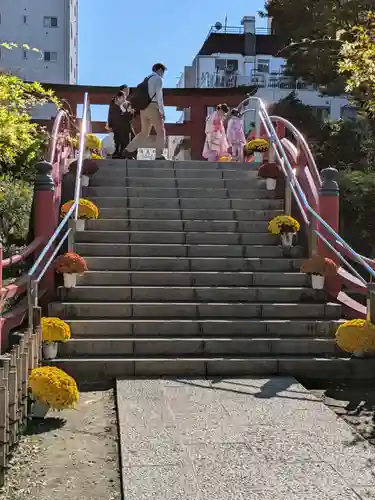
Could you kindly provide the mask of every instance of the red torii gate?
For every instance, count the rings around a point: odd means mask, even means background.
[[[207,107],[213,107],[220,103],[225,103],[232,107],[237,106],[245,97],[247,93],[254,94],[255,87],[242,86],[244,87],[216,88],[164,88],[164,102],[166,107],[171,106],[176,107],[179,111],[190,107],[190,120],[182,123],[166,123],[166,135],[186,136],[190,137],[191,151],[191,159],[196,160],[201,160],[205,137],[205,119],[207,115]],[[72,112],[76,114],[78,104],[83,104],[85,91],[89,94],[91,105],[108,105],[112,97],[118,91],[117,87],[52,84],[43,84],[44,87],[54,90],[57,96],[69,106]],[[106,133],[105,122],[93,122],[91,130],[95,133]],[[134,119],[135,131],[139,130],[139,119]]]

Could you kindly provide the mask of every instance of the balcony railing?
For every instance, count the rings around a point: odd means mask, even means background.
[[[243,26],[238,27],[228,26],[223,25],[219,30],[216,26],[212,26],[207,36],[207,38],[212,34],[236,34],[241,35],[245,33],[244,28]],[[255,30],[255,34],[264,35],[271,35],[272,33],[270,29],[265,27],[256,27]]]
[[[287,90],[318,90],[317,86],[305,83],[301,80],[296,80],[291,77],[284,76],[279,74],[273,75],[274,74],[254,73],[250,76],[217,73],[211,74],[207,72],[203,74],[198,85],[201,88],[228,88],[244,86],[257,86],[261,88]]]

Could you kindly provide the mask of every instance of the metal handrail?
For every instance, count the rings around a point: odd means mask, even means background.
[[[259,115],[267,136],[270,140],[275,153],[288,182],[296,202],[301,211],[302,216],[306,215],[305,211],[309,212],[313,218],[321,224],[340,246],[344,247],[352,258],[364,267],[371,277],[375,279],[375,270],[367,263],[365,258],[356,252],[309,204],[305,194],[294,172],[282,143],[276,132],[271,119],[262,100],[257,97],[248,97],[240,103],[239,108],[252,101],[256,102]],[[314,229],[314,233],[323,241],[325,240],[319,232]],[[335,249],[341,260],[347,263],[346,259]],[[355,273],[365,284],[367,282],[357,273]],[[243,114],[251,110],[244,110]],[[309,219],[306,224],[310,225]]]
[[[28,273],[28,296],[29,318],[30,326],[32,322],[32,309],[38,305],[38,286],[66,239],[74,234],[74,228],[68,227],[65,233],[62,232],[67,224],[68,226],[72,215],[75,222],[78,217],[78,212],[81,189],[81,177],[86,141],[86,134],[90,127],[88,123],[90,119],[90,106],[88,93],[85,93],[84,98],[83,115],[81,125],[75,185],[74,200],[72,205],[64,217],[43,249]],[[63,115],[58,114],[55,121],[52,138],[52,143],[50,151],[50,159],[53,160],[54,152],[58,136],[58,132],[61,121]],[[39,268],[44,259],[52,249],[54,244],[60,236],[60,241],[53,250],[46,263],[42,269],[38,271]]]

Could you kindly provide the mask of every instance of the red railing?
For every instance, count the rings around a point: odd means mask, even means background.
[[[364,263],[371,267],[375,267],[375,261],[360,255],[342,241],[337,240],[339,228],[339,199],[337,194],[321,196],[322,182],[321,177],[308,143],[299,131],[286,119],[276,116],[271,116],[270,119],[274,125],[275,131],[287,155],[294,172],[295,178],[302,189],[303,193],[296,189],[295,194],[298,201],[299,212],[304,222],[308,221],[308,227],[305,223],[305,229],[308,233],[309,239],[310,253],[316,253],[332,258],[339,266],[337,277],[326,280],[326,287],[331,297],[341,303],[344,309],[344,315],[349,318],[365,318],[369,312],[367,307],[347,294],[353,292],[363,295],[368,295],[369,291],[366,281],[351,264],[355,262],[361,264],[365,271],[370,272]],[[320,223],[319,216],[329,225],[329,230]],[[291,181],[286,179],[286,192],[290,187]],[[286,138],[287,132],[292,135],[293,141]],[[371,273],[368,281],[372,280],[373,274]]]
[[[0,310],[2,312],[5,300],[15,299],[17,303],[4,314],[0,313],[0,353],[5,352],[9,346],[9,335],[11,331],[19,326],[25,321],[28,311],[28,305],[27,296],[23,297],[26,291],[28,282],[27,272],[10,284],[3,286],[3,270],[26,262],[31,257],[37,255],[50,236],[46,231],[44,224],[39,215],[41,211],[41,191],[35,186],[32,216],[34,230],[34,239],[22,252],[4,259],[1,244],[0,248]],[[61,109],[55,118],[50,141],[48,156],[52,170],[52,180],[54,184],[53,195],[47,208],[44,204],[43,210],[48,209],[47,213],[55,227],[58,221],[61,198],[61,187],[63,175],[66,169],[67,159],[72,152],[71,143],[68,139],[70,128],[70,122],[68,114]],[[46,289],[42,288],[40,296],[44,295]]]

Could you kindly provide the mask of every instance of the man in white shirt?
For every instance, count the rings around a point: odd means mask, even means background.
[[[164,127],[165,118],[163,98],[163,78],[166,68],[162,63],[156,63],[152,69],[152,73],[138,88],[147,83],[148,95],[147,105],[144,109],[140,108],[141,130],[134,138],[126,148],[127,157],[130,157],[130,154],[139,148],[152,147],[151,144],[147,145],[152,127],[154,127],[156,134],[156,142],[155,147],[157,160],[165,160],[163,153],[165,145],[165,125]],[[137,97],[139,100],[139,92]]]

